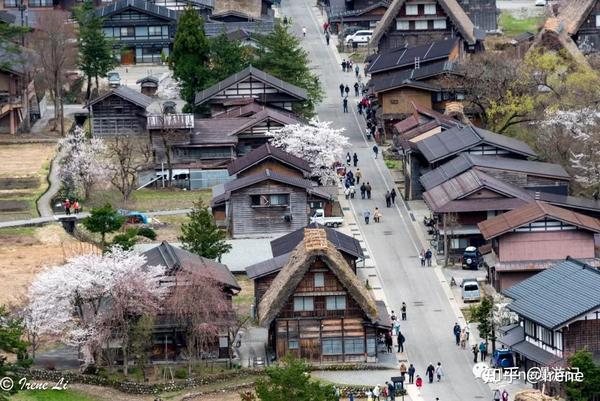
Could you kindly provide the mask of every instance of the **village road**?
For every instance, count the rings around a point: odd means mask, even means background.
[[[389,308],[399,312],[402,301],[407,302],[409,319],[400,326],[406,338],[407,357],[423,378],[427,364],[441,362],[446,374],[440,383],[425,384],[422,392],[424,400],[459,401],[491,400],[490,388],[479,380],[475,380],[472,371],[472,354],[455,346],[452,328],[455,322],[464,323],[457,318],[450,294],[445,291],[442,284],[443,276],[436,268],[420,268],[417,249],[421,248],[415,233],[410,213],[401,201],[393,208],[386,208],[384,196],[386,190],[392,187],[393,181],[381,158],[374,160],[372,150],[373,142],[366,140],[362,133],[365,129],[364,119],[357,113],[352,89],[349,103],[352,107],[349,113],[343,113],[339,87],[340,83],[348,84],[351,88],[354,83],[354,73],[342,73],[339,57],[333,46],[327,48],[321,27],[322,23],[320,12],[315,6],[315,0],[283,0],[280,14],[292,17],[293,25],[292,30],[300,39],[303,46],[309,51],[314,70],[324,87],[324,99],[317,109],[320,119],[324,121],[332,121],[334,127],[343,128],[359,158],[359,166],[363,173],[363,180],[370,182],[373,188],[373,200],[361,200],[359,194],[351,203],[370,254],[376,263]],[[368,208],[372,212],[377,205],[384,214],[381,223],[364,224],[363,211]],[[301,38],[302,26],[307,28],[306,38]]]

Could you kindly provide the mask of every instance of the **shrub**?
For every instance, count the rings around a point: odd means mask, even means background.
[[[157,236],[156,232],[151,228],[147,227],[142,227],[138,229],[137,234],[137,235],[153,240],[155,240]]]
[[[177,369],[174,374],[175,378],[180,379],[187,379],[188,377],[188,370],[185,368],[179,368],[181,369]]]

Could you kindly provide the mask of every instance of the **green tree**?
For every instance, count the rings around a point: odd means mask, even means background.
[[[480,337],[486,341],[486,342],[495,340],[494,335],[493,325],[492,314],[493,305],[491,300],[487,297],[482,299],[481,303],[478,305],[473,305],[470,309],[472,320],[478,323],[478,329]]]
[[[11,317],[4,306],[0,306],[0,377],[9,377],[16,384],[19,378],[16,376],[14,368],[21,366],[27,366],[28,362],[26,357],[27,344],[22,340],[24,331],[23,325],[21,321]],[[0,389],[0,401],[9,400],[8,396],[16,392],[16,385],[9,391],[5,391],[4,388]],[[10,355],[16,355],[17,359],[17,363],[10,363],[6,358]]]
[[[592,353],[582,350],[574,353],[568,360],[570,368],[578,368],[581,373],[583,373],[583,382],[569,382],[565,383],[565,388],[568,401],[587,401],[593,399],[594,396],[600,394],[600,366],[594,363]]]
[[[79,29],[78,42],[79,51],[78,66],[87,78],[87,84],[86,99],[89,100],[91,95],[92,78],[95,79],[96,87],[98,90],[98,77],[105,77],[110,70],[117,64],[117,60],[115,59],[111,41],[106,38],[102,29],[102,19],[96,15],[95,7],[92,0],[86,0],[74,10],[74,16],[78,24]]]
[[[288,28],[282,24],[278,24],[272,32],[267,35],[258,35],[257,38],[259,45],[257,52],[257,59],[252,63],[258,68],[274,76],[287,82],[307,90],[309,99],[301,104],[294,104],[294,111],[307,117],[312,117],[314,114],[314,108],[322,99],[322,92],[320,83],[317,76],[310,71],[309,62],[309,56],[306,50],[301,47],[298,39],[288,31]]]
[[[210,71],[211,84],[217,83],[234,74],[242,70],[248,66],[250,62],[250,54],[246,47],[242,45],[240,41],[228,39],[225,33],[223,33],[210,40]]]
[[[142,373],[145,382],[146,379],[145,367],[149,362],[150,358],[150,354],[152,351],[153,344],[152,340],[154,327],[154,316],[142,315],[137,321],[133,327],[130,337],[130,343],[131,351],[135,358],[137,366]]]
[[[84,219],[83,222],[84,227],[91,232],[101,234],[101,243],[103,250],[106,245],[105,238],[106,240],[106,234],[113,232],[121,228],[125,221],[125,217],[122,216],[108,203],[101,207],[92,209],[89,216]]]
[[[264,401],[286,401],[290,400],[299,401],[334,401],[337,399],[335,395],[335,388],[331,385],[324,385],[316,381],[311,380],[310,375],[310,366],[306,361],[295,358],[290,355],[286,355],[281,361],[280,366],[273,366],[266,369],[266,378],[258,380],[256,387],[256,392],[259,400]]]
[[[189,221],[182,224],[181,229],[182,234],[179,238],[183,245],[184,249],[206,258],[220,260],[222,255],[226,253],[231,249],[231,245],[225,242],[226,234],[224,230],[218,228],[211,213],[201,200],[199,200],[188,215]]]
[[[204,19],[190,6],[186,6],[180,16],[175,37],[172,51],[168,59],[169,68],[173,71],[173,77],[179,82],[181,89],[181,96],[187,103],[184,109],[189,112],[194,110],[194,99],[196,92],[204,89],[210,85],[209,68],[209,64],[210,44],[204,33]]]

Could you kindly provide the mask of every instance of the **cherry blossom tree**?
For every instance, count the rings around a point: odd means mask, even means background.
[[[348,139],[343,135],[344,129],[336,129],[331,127],[331,122],[320,122],[312,119],[308,125],[296,124],[284,126],[283,128],[273,132],[273,138],[270,142],[275,146],[289,153],[308,161],[312,169],[313,176],[318,177],[323,185],[330,184],[337,182],[337,177],[334,167],[334,163],[341,160],[346,149],[350,147]]]
[[[87,138],[84,130],[80,127],[76,127],[66,138],[62,139],[59,143],[65,156],[62,162],[59,174],[64,184],[70,189],[74,191],[81,191],[86,199],[89,196],[94,185],[102,179],[107,177],[109,172],[108,168],[109,164],[107,158],[105,157],[106,147],[103,140],[99,138]]]
[[[585,188],[589,190],[597,198],[600,191],[600,110],[594,107],[587,107],[577,110],[558,110],[547,113],[547,117],[544,121],[543,126],[550,130],[557,131],[569,139],[569,144],[565,150],[569,152],[571,166],[575,173],[575,180]]]
[[[30,336],[59,335],[65,343],[82,347],[87,364],[94,363],[99,349],[114,332],[123,335],[125,316],[135,316],[156,310],[163,291],[159,285],[159,279],[165,274],[165,268],[161,266],[145,266],[146,260],[144,256],[114,248],[104,255],[88,254],[69,259],[66,264],[49,268],[38,274],[29,289],[29,304],[27,308],[25,321],[29,326]]]

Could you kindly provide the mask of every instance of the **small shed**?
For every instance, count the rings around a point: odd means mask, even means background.
[[[89,111],[91,120],[93,136],[105,136],[131,134],[142,134],[146,132],[146,112],[149,105],[153,102],[152,98],[125,86],[121,86],[109,92],[90,101],[86,106]]]
[[[151,76],[147,76],[135,82],[141,86],[141,93],[148,96],[155,96],[156,92],[158,88],[159,81],[157,77]]]

